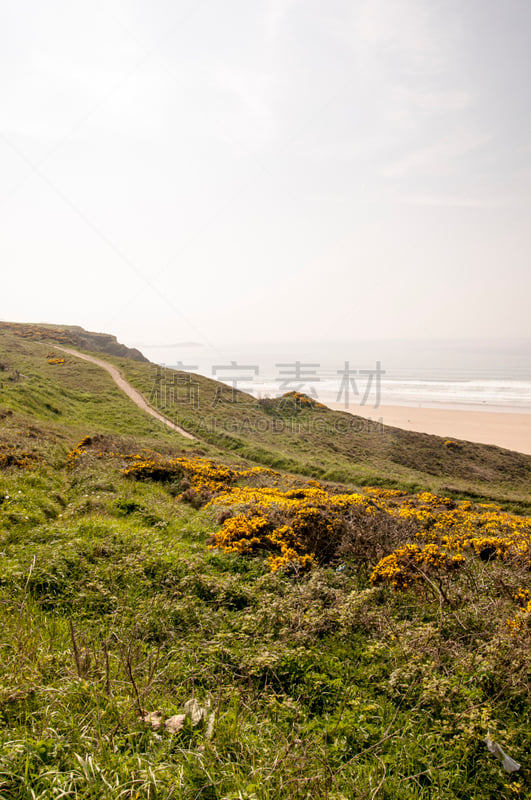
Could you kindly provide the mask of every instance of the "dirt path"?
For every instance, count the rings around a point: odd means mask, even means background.
[[[140,409],[154,417],[168,427],[185,437],[192,440],[197,438],[185,430],[168,419],[149,405],[141,393],[125,380],[118,369],[107,362],[94,357],[79,352],[75,350],[54,345],[55,349],[61,350],[64,352],[90,362],[106,370],[111,376],[117,385]]]

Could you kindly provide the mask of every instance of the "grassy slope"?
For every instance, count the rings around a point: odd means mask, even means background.
[[[164,485],[127,481],[121,473],[123,458],[82,456],[73,468],[66,467],[66,451],[85,434],[103,433],[108,451],[126,452],[148,447],[164,454],[199,451],[220,457],[220,445],[231,447],[222,458],[234,464],[253,451],[258,460],[291,459],[291,435],[238,434],[236,443],[213,437],[214,442],[189,443],[135,409],[101,370],[88,364],[47,365],[48,344],[5,337],[0,361],[8,366],[0,375],[0,408],[15,410],[12,415],[0,414],[0,443],[40,455],[44,461],[30,469],[11,467],[0,471],[0,606],[3,622],[0,640],[0,798],[172,798],[218,800],[290,798],[442,798],[525,798],[529,792],[529,633],[512,636],[504,621],[516,613],[512,594],[528,577],[500,564],[473,563],[468,584],[450,586],[455,601],[450,607],[411,592],[399,595],[369,585],[367,564],[354,565],[350,573],[323,567],[307,575],[269,574],[265,561],[206,549],[207,537],[218,528],[216,511],[179,504]],[[354,465],[331,435],[289,464],[302,473],[307,457],[316,466],[335,459],[354,476],[376,474],[380,463],[390,480],[432,486],[437,477],[440,439],[413,435],[372,451],[373,439],[354,440],[370,467]],[[496,490],[526,500],[525,470],[529,461],[501,449],[463,446],[454,459],[451,480],[480,493],[492,492],[488,474],[496,476]],[[139,709],[178,715],[193,696],[214,715],[212,732],[204,721],[194,726],[189,718],[175,736],[141,721]],[[488,729],[525,768],[510,778],[488,753],[482,740]],[[407,467],[388,459],[389,448],[400,448],[400,458],[424,440],[431,444],[424,455],[430,470]],[[133,383],[150,390],[150,366],[116,360]],[[237,410],[263,420],[265,411],[249,399]],[[486,472],[467,482],[464,465],[472,461]],[[515,475],[504,481],[500,471],[514,460]],[[279,474],[280,486],[295,486],[298,479]],[[214,386],[204,381],[203,411]],[[221,407],[234,420],[235,405]],[[11,380],[15,369],[24,377]]]
[[[224,389],[224,402],[216,402],[217,382],[194,375],[198,388],[198,405],[170,402],[160,405],[164,411],[204,440],[263,464],[322,479],[354,485],[378,485],[414,490],[421,487],[454,495],[480,496],[497,500],[514,500],[525,508],[529,500],[528,488],[531,483],[531,457],[493,446],[460,441],[455,448],[446,447],[444,438],[382,426],[377,423],[377,409],[374,424],[353,415],[324,408],[287,412],[273,402],[269,408],[247,394],[238,392],[233,403],[230,389]],[[134,364],[115,359],[127,378],[149,399],[155,383],[156,368],[149,364]],[[174,374],[183,380],[184,375],[167,370],[166,384],[171,386]],[[188,393],[181,391],[181,397],[186,399]]]
[[[198,407],[187,402],[187,389],[179,388],[179,395],[185,402],[158,403],[161,410],[198,436],[202,446],[211,452],[222,451],[283,470],[351,485],[382,485],[413,490],[424,488],[455,495],[480,497],[526,505],[531,477],[531,457],[493,446],[461,442],[457,448],[448,448],[441,437],[382,427],[352,415],[323,408],[289,412],[274,407],[267,409],[251,396],[238,392],[234,403],[229,389],[223,388],[221,402],[215,401],[220,383],[198,376],[192,376],[197,386]],[[53,342],[24,339],[10,330],[0,330],[0,360],[7,366],[0,399],[1,404],[47,421],[78,428],[101,429],[122,433],[133,430],[140,436],[156,436],[168,441],[176,441],[176,436],[135,408],[117,389],[109,376],[96,366],[74,359],[72,364],[48,365],[45,355],[53,349]],[[107,355],[107,359],[119,367],[127,379],[149,399],[152,393],[157,370],[153,364]],[[23,375],[18,383],[8,380],[14,368]],[[166,384],[171,385],[173,375],[186,380],[187,376],[167,371]]]

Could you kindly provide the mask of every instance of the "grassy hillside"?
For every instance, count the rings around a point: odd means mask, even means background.
[[[221,452],[286,471],[353,486],[378,485],[415,491],[422,488],[452,495],[489,499],[523,509],[528,508],[531,479],[531,457],[493,446],[446,440],[440,437],[392,428],[348,414],[306,404],[304,400],[260,401],[209,379],[166,370],[162,376],[154,364],[108,355],[107,360],[120,368],[125,377],[153,404],[200,439],[202,447],[212,453]],[[53,349],[62,329],[54,329],[54,340],[42,340],[46,329],[40,326],[14,326],[0,327],[0,384],[0,405],[59,425],[59,432],[75,428],[74,438],[84,432],[100,429],[123,434],[134,429],[136,435],[155,435],[174,442],[176,436],[132,406],[102,369]]]
[[[8,800],[67,798],[182,798],[186,800],[271,800],[279,798],[507,799],[529,797],[531,626],[530,573],[531,519],[478,500],[478,495],[508,497],[516,511],[528,502],[529,458],[503,450],[390,431],[388,440],[354,432],[348,446],[337,432],[317,430],[316,419],[331,424],[345,416],[295,403],[261,404],[246,396],[212,405],[218,386],[204,379],[197,408],[173,407],[199,435],[209,413],[238,427],[237,432],[214,429],[192,443],[135,409],[102,369],[55,352],[50,342],[21,337],[9,329],[0,336],[0,609],[0,798]],[[111,358],[148,397],[153,386],[152,365]],[[267,429],[265,422],[278,419],[316,425],[296,448],[297,432]],[[510,775],[485,746],[487,734],[522,766]],[[460,500],[426,490],[450,484],[472,499]],[[329,472],[335,466],[352,478],[342,483]],[[317,466],[332,480],[314,480]]]
[[[191,377],[167,369],[161,379],[155,367],[149,364],[133,365],[117,360],[127,379],[170,416],[203,440],[263,464],[322,479],[356,485],[376,485],[415,490],[422,487],[455,495],[466,494],[501,500],[528,501],[531,481],[531,457],[497,447],[459,441],[387,427],[378,422],[377,411],[373,422],[349,413],[334,411],[318,404],[308,404],[309,398],[259,401],[243,392],[232,393],[231,387],[220,389],[220,383],[200,376]],[[194,388],[193,393],[187,387],[190,379]]]

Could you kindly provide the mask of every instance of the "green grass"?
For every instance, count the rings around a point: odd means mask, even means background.
[[[197,405],[187,402],[188,393],[181,389],[177,403],[171,396],[160,406],[164,412],[206,442],[212,443],[220,449],[271,467],[315,478],[357,486],[381,486],[415,491],[422,488],[458,497],[466,495],[503,502],[519,503],[521,508],[531,508],[528,488],[531,482],[531,457],[497,447],[460,441],[455,448],[446,447],[445,438],[381,426],[376,408],[373,421],[325,408],[301,409],[275,401],[263,403],[244,393],[236,392],[233,401],[230,388],[223,388],[222,401],[217,402],[221,384],[200,376],[192,376],[196,385]],[[114,359],[130,382],[149,399],[156,384],[157,368],[151,364],[134,364],[124,360]],[[187,380],[184,374],[166,370],[164,381],[170,388],[174,379]]]
[[[515,614],[514,589],[529,577],[501,563],[474,562],[465,579],[450,583],[451,605],[414,591],[398,594],[369,584],[370,558],[340,571],[326,564],[306,574],[269,573],[264,556],[239,556],[207,548],[211,534],[219,528],[216,508],[195,509],[177,500],[173,485],[125,479],[123,459],[110,453],[134,453],[148,448],[166,456],[199,452],[233,465],[252,461],[286,467],[274,480],[291,487],[320,468],[334,480],[352,485],[375,479],[408,487],[454,486],[456,493],[501,497],[525,507],[529,499],[527,479],[529,460],[496,448],[464,445],[452,461],[438,438],[390,433],[387,443],[365,434],[345,445],[337,435],[321,433],[305,441],[290,433],[268,434],[255,428],[190,443],[134,408],[100,369],[81,362],[52,367],[45,358],[51,343],[25,340],[6,332],[0,360],[7,368],[0,373],[0,452],[28,452],[37,458],[30,467],[0,468],[0,799],[7,800],[122,798],[235,800],[388,798],[394,800],[524,798],[530,795],[529,753],[531,745],[529,627],[512,636],[505,619]],[[174,734],[143,720],[147,713],[160,712],[163,720],[183,712],[193,698],[205,712],[195,723],[189,715]],[[225,420],[273,418],[257,402],[242,398],[242,404],[214,408]],[[489,753],[483,740],[488,731],[523,768],[510,777]],[[130,380],[149,394],[152,366],[115,357]],[[101,437],[91,451],[67,467],[67,451],[87,433]],[[194,420],[205,421],[212,383],[205,380],[205,394]],[[333,411],[304,413],[334,421]]]
[[[422,488],[458,497],[467,496],[486,499],[524,510],[531,507],[528,488],[531,482],[531,457],[493,446],[462,442],[455,448],[448,448],[441,437],[384,427],[375,420],[371,423],[353,415],[324,408],[300,410],[294,407],[279,407],[278,403],[263,404],[245,393],[236,392],[233,400],[230,389],[210,379],[166,371],[163,383],[170,390],[154,399],[158,368],[154,364],[106,354],[107,360],[120,368],[126,378],[169,417],[197,435],[200,448],[211,454],[226,454],[237,461],[244,459],[293,473],[354,486],[375,485],[414,491]],[[0,332],[0,361],[6,368],[0,372],[0,408],[10,409],[47,423],[70,442],[88,433],[103,431],[154,439],[178,446],[193,448],[193,443],[186,444],[181,437],[135,407],[117,388],[108,374],[99,367],[72,357],[69,364],[49,365],[46,358],[56,342],[21,338],[12,327]],[[193,380],[193,394],[187,387],[186,380]],[[174,377],[181,383],[173,390]],[[26,332],[32,326],[22,326]]]
[[[498,615],[492,613],[500,599],[481,592],[457,608],[445,609],[413,594],[393,595],[384,589],[370,588],[364,569],[345,575],[325,567],[298,578],[268,572],[264,561],[207,550],[206,541],[217,525],[213,509],[192,510],[159,484],[130,482],[119,473],[118,462],[83,460],[72,471],[41,467],[34,471],[10,469],[1,475],[0,601],[3,623],[0,639],[0,794],[2,798],[102,797],[257,798],[298,797],[479,798],[525,796],[487,752],[482,740],[488,730],[522,763],[531,743],[526,674],[530,652],[502,632]],[[173,735],[142,722],[142,713],[158,711],[166,718],[179,713],[193,697],[213,715],[211,731],[204,720]]]

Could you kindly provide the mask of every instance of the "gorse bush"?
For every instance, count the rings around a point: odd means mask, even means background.
[[[395,591],[416,588],[421,591],[431,590],[449,602],[445,587],[466,565],[469,558],[490,562],[498,558],[514,568],[528,569],[531,564],[531,518],[511,514],[492,504],[460,502],[425,491],[410,496],[403,491],[368,487],[361,493],[332,492],[316,481],[308,481],[293,489],[283,490],[274,485],[275,472],[266,469],[230,470],[205,459],[181,458],[165,463],[154,461],[135,463],[123,472],[130,476],[163,480],[187,476],[192,484],[178,497],[198,508],[205,504],[224,508],[224,513],[218,517],[221,528],[213,534],[209,544],[233,553],[248,554],[264,552],[273,571],[283,568],[299,570],[348,560],[372,566],[371,582],[389,584]],[[246,485],[252,476],[255,485]]]
[[[4,463],[0,470],[0,653],[0,797],[12,800],[150,798],[278,800],[395,798],[402,800],[529,797],[531,606],[529,590],[530,519],[492,505],[455,500],[433,492],[332,486],[196,451],[154,450],[155,444],[77,431],[74,446],[61,443],[50,462],[39,435],[4,441],[0,452],[36,453],[38,460]],[[523,766],[510,777],[484,744],[487,733]]]
[[[451,556],[447,553],[440,550],[437,544],[430,544],[420,547],[416,544],[408,544],[396,549],[394,552],[380,560],[372,573],[371,578],[372,583],[386,582],[395,589],[403,590],[432,576],[438,577],[442,571],[450,573],[460,568],[465,562],[464,556],[460,554]]]
[[[34,453],[24,451],[15,445],[4,445],[3,448],[0,444],[0,468],[4,467],[34,468],[41,460],[40,456]]]

